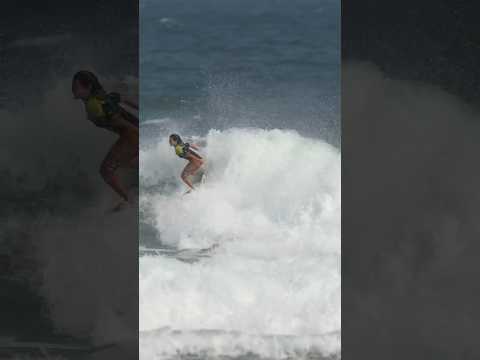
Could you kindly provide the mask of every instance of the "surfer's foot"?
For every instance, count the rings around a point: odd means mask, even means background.
[[[112,212],[117,212],[132,206],[132,203],[129,201],[122,199],[121,201],[112,208]]]

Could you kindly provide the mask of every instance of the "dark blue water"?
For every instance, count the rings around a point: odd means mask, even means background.
[[[336,145],[340,143],[339,101],[340,21],[340,2],[336,0],[264,1],[202,0],[193,2],[182,0],[141,0],[140,5],[140,62],[142,121],[168,118],[195,133],[202,133],[212,128],[221,129],[233,127],[285,128],[294,129],[305,135],[323,138]],[[142,132],[143,141],[155,131]]]

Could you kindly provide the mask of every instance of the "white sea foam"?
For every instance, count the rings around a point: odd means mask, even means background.
[[[284,358],[313,352],[324,355],[340,353],[340,155],[337,149],[317,139],[308,139],[290,130],[232,129],[227,131],[210,131],[204,139],[205,146],[201,151],[208,161],[206,183],[188,196],[182,196],[184,189],[179,177],[184,161],[175,156],[164,137],[156,145],[141,151],[141,176],[144,187],[156,186],[158,193],[144,192],[140,203],[146,215],[143,221],[149,221],[160,234],[159,245],[180,249],[204,249],[216,245],[210,256],[193,263],[184,262],[170,256],[145,256],[140,259],[140,354],[143,359],[163,358],[180,354],[201,353],[213,356],[234,356],[251,353],[264,357]]]

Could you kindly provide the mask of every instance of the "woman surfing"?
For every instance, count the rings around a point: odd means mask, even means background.
[[[124,202],[128,203],[130,200],[126,187],[120,182],[116,173],[119,168],[133,168],[138,167],[138,153],[139,141],[138,118],[120,106],[120,101],[131,107],[138,109],[138,107],[134,102],[121,99],[119,94],[106,92],[96,76],[91,71],[79,71],[73,76],[72,85],[72,91],[74,98],[82,100],[85,106],[87,117],[92,122],[98,127],[103,128],[116,134],[120,137],[117,140],[111,147],[100,166],[100,174],[104,180],[123,200],[115,209],[121,208]]]
[[[203,166],[205,162],[203,158],[195,151],[200,149],[194,144],[184,143],[178,134],[171,134],[169,138],[170,146],[174,147],[176,155],[188,161],[188,163],[183,170],[181,174],[181,178],[190,189],[187,193],[195,189],[193,183],[199,182],[203,174]],[[190,177],[196,177],[195,181],[191,182]]]

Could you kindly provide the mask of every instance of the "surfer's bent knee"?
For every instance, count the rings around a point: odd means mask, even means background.
[[[115,164],[109,161],[103,161],[100,167],[99,171],[101,176],[104,180],[106,183],[110,184],[114,179],[114,174],[117,168]]]

